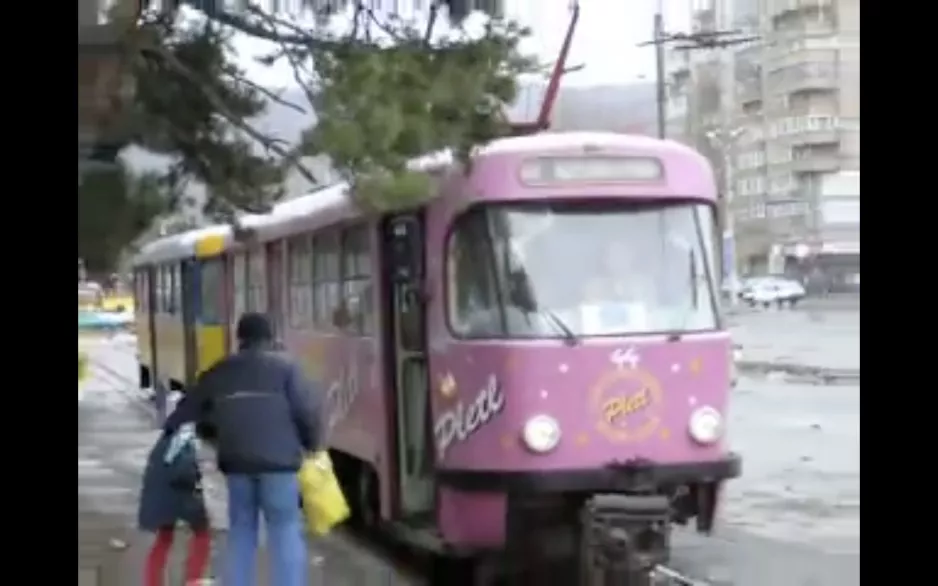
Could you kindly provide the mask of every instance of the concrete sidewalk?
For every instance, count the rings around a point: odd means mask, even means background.
[[[79,586],[130,586],[142,583],[142,566],[153,537],[135,529],[137,501],[146,456],[157,436],[151,410],[129,392],[128,379],[100,364],[105,347],[94,351],[89,375],[79,396],[78,413],[78,498]],[[363,549],[340,531],[325,538],[311,540],[309,550],[310,584],[363,585],[418,584],[416,578],[403,573],[379,553]],[[205,451],[202,465],[207,502],[214,529],[212,575],[218,575],[219,552],[223,551],[226,534],[226,497],[223,480],[217,471],[211,454]],[[182,531],[172,554],[167,584],[182,584],[182,570],[185,553],[186,531]],[[258,586],[266,586],[266,556],[262,536]]]

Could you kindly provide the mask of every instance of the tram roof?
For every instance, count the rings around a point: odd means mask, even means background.
[[[240,217],[242,227],[263,232],[267,228],[284,223],[294,218],[300,218],[323,212],[331,208],[340,207],[351,204],[346,196],[348,186],[345,182],[311,191],[302,196],[276,204],[269,214],[251,214]],[[180,259],[194,257],[199,243],[205,239],[222,237],[224,250],[234,244],[234,234],[231,224],[217,224],[164,237],[145,245],[135,257],[132,264],[139,265],[159,263]]]
[[[695,158],[706,165],[706,160],[697,152],[683,144],[651,137],[607,132],[558,132],[505,138],[494,141],[478,149],[473,156],[521,154],[528,152],[574,149],[586,146],[631,149],[641,149],[648,152],[679,153]],[[289,233],[291,226],[312,215],[326,215],[326,222],[337,221],[353,217],[359,213],[354,203],[348,195],[349,184],[343,182],[312,190],[301,196],[278,203],[268,214],[252,214],[241,217],[242,226],[257,231],[262,239]],[[198,244],[205,238],[221,236],[224,240],[223,248],[227,249],[235,243],[231,225],[212,225],[159,239],[145,246],[134,259],[134,265],[158,263],[195,256]],[[408,164],[409,169],[434,173],[451,168],[457,161],[452,151],[447,149],[412,159]]]

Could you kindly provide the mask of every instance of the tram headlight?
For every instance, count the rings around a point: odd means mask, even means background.
[[[717,409],[709,406],[703,406],[694,410],[690,417],[688,429],[691,436],[694,440],[701,444],[711,444],[719,440],[723,434],[723,417]]]
[[[556,419],[548,415],[541,414],[530,418],[524,425],[522,434],[523,440],[528,449],[537,453],[546,453],[556,448],[561,438],[561,430],[559,424]]]

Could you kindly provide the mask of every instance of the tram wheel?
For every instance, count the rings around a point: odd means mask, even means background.
[[[593,555],[593,550],[594,546],[591,528],[591,519],[585,510],[581,513],[578,561],[578,581],[577,586],[602,586],[600,580],[602,576],[597,576],[599,570],[594,562]]]
[[[363,527],[374,528],[378,523],[379,518],[380,500],[378,487],[377,476],[370,466],[364,463],[359,463],[357,473],[358,478],[356,496],[356,508],[358,512],[358,517]]]
[[[597,558],[595,549],[602,546],[595,538],[595,533],[592,529],[592,520],[588,512],[584,510],[581,520],[581,530],[578,560],[578,581],[577,586],[653,586],[655,582],[653,574],[647,570],[618,571],[604,567]]]
[[[144,389],[149,389],[151,386],[151,381],[149,368],[140,364],[139,369],[139,388]]]

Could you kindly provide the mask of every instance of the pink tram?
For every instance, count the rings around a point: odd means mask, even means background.
[[[548,568],[556,580],[561,567],[571,572],[570,584],[646,584],[653,567],[668,560],[670,526],[694,519],[700,532],[712,529],[722,482],[739,475],[742,461],[725,446],[725,425],[733,366],[732,346],[718,307],[714,251],[716,194],[712,169],[701,155],[677,142],[609,133],[547,133],[498,140],[479,150],[468,174],[443,155],[418,162],[438,179],[438,195],[422,207],[388,215],[362,215],[341,184],[280,205],[269,215],[246,222],[248,238],[200,249],[197,234],[189,240],[193,260],[177,259],[192,270],[218,260],[224,283],[194,305],[215,305],[226,348],[231,346],[231,325],[245,309],[266,309],[275,318],[283,344],[328,390],[330,441],[339,473],[360,523],[387,528],[411,542],[527,579]],[[143,251],[137,268],[174,261],[157,242],[159,254]],[[199,340],[199,311],[193,310],[183,338]],[[217,238],[225,228],[204,230],[205,238]],[[200,260],[198,251],[207,249],[216,257]],[[198,362],[201,345],[186,354]],[[197,364],[183,370],[194,373],[207,365]]]

